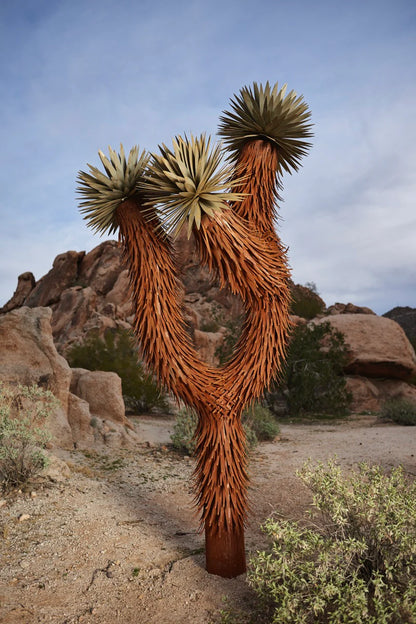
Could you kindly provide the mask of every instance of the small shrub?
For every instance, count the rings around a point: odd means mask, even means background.
[[[10,386],[0,382],[0,486],[4,492],[25,483],[31,478],[41,472],[48,464],[48,459],[42,450],[50,439],[50,434],[44,430],[44,422],[47,416],[59,403],[52,393],[35,386],[30,387],[21,385]]]
[[[97,333],[91,333],[82,344],[74,345],[66,355],[70,366],[74,368],[78,367],[90,370],[112,371],[117,373],[122,381],[122,391],[127,411],[139,413],[153,409],[168,410],[168,406],[166,398],[150,374],[146,373],[138,359],[138,355],[133,336],[129,331],[121,329],[107,331],[102,339]]]
[[[416,424],[416,403],[410,400],[402,398],[396,398],[385,402],[381,411],[381,416],[383,419],[390,420],[398,424],[404,425],[415,426]]]
[[[178,413],[171,438],[173,446],[178,450],[189,454],[190,455],[194,453],[196,444],[195,438],[194,438],[198,420],[198,417],[194,410],[187,408],[183,408]]]
[[[313,493],[313,508],[320,516],[321,525],[313,524],[311,529],[297,523],[270,517],[263,528],[272,540],[271,552],[259,552],[251,559],[248,577],[249,583],[260,598],[271,622],[282,624],[362,624],[414,624],[416,615],[416,482],[407,481],[401,468],[394,468],[388,476],[379,467],[362,464],[348,477],[344,478],[339,467],[332,461],[326,465],[320,464],[314,469],[307,463],[298,474]]]
[[[280,432],[279,426],[275,418],[269,409],[259,403],[255,403],[244,412],[242,421],[254,434],[257,441],[262,441],[273,440]]]
[[[324,312],[325,308],[325,305],[323,301],[319,296],[315,282],[308,282],[303,286],[297,285],[293,285],[291,295],[292,293],[291,310],[290,308],[291,314],[296,315],[309,320]]]
[[[270,440],[274,438],[279,432],[279,427],[274,417],[268,409],[256,403],[243,413],[242,421],[246,437],[247,448],[251,449],[255,447],[259,441]],[[185,408],[178,413],[171,438],[174,448],[181,451],[189,454],[193,454],[196,446],[196,442],[194,438],[198,420],[198,416],[193,409]]]
[[[220,330],[220,326],[219,322],[214,319],[213,319],[205,321],[201,324],[200,329],[201,331],[206,332],[211,332],[213,333],[218,332],[219,328]]]
[[[335,416],[341,416],[346,414],[351,401],[351,395],[347,390],[343,370],[346,360],[346,352],[343,334],[331,327],[330,322],[309,326],[297,325],[291,336],[285,368],[284,381],[287,387],[287,396],[290,413],[296,416],[306,414],[331,414]]]

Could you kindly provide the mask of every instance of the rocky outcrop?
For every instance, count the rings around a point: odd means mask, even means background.
[[[404,332],[398,324],[389,319],[369,314],[340,314],[327,317],[316,322],[328,321],[333,327],[344,335],[348,356],[348,361],[345,369],[346,373],[356,375],[373,378],[381,378],[409,380],[416,374],[416,360],[415,353]]]
[[[396,307],[389,311],[384,314],[383,316],[395,321],[401,326],[404,331],[411,342],[416,346],[416,308],[412,308],[408,306],[402,307]]]
[[[11,298],[0,311],[5,313],[20,307],[24,305],[26,300],[36,285],[36,281],[33,273],[29,272],[25,272],[18,277],[18,282],[16,290]]]
[[[23,305],[30,307],[49,306],[52,310],[51,322],[54,341],[61,355],[66,355],[72,345],[83,342],[88,334],[95,332],[102,336],[106,330],[120,328],[129,329],[133,320],[133,307],[129,292],[129,275],[123,264],[121,248],[116,241],[106,241],[88,253],[69,251],[57,256],[50,271],[35,284],[29,272],[19,277],[19,284],[15,294],[0,312],[5,312]],[[220,289],[206,269],[200,266],[193,240],[188,240],[185,235],[177,244],[177,261],[179,274],[183,281],[182,287],[185,318],[192,338],[196,329],[207,335],[203,336],[198,335],[195,344],[197,349],[201,349],[201,357],[207,357],[210,364],[218,363],[215,354],[220,338],[217,334],[230,318],[236,318],[243,312],[240,300],[225,289]],[[213,318],[217,327],[212,331]]]
[[[336,303],[333,305],[328,307],[326,314],[328,315],[349,314],[367,314],[376,315],[370,308],[366,307],[357,306],[351,303],[344,304],[342,303]]]
[[[129,277],[122,260],[121,248],[116,241],[105,241],[88,253],[71,251],[58,255],[50,272],[35,283],[32,273],[21,274],[16,291],[11,299],[0,312],[17,311],[22,305],[32,307],[48,305],[52,311],[51,322],[54,342],[59,353],[65,356],[72,345],[83,342],[91,332],[103,335],[107,329],[131,328],[133,320],[133,306],[129,294]],[[291,283],[293,298],[303,316],[291,316],[294,324],[306,323],[311,314],[319,314],[314,322],[329,322],[345,335],[349,353],[349,361],[345,372],[351,379],[349,383],[353,391],[355,405],[379,404],[383,397],[400,387],[392,381],[405,383],[414,375],[416,369],[414,351],[397,323],[387,318],[379,317],[370,309],[352,304],[335,303],[326,310],[324,302],[314,290]],[[189,333],[202,358],[212,365],[218,365],[218,353],[229,328],[239,326],[243,311],[241,300],[226,289],[221,289],[205,267],[201,267],[193,239],[182,235],[176,243],[178,274],[182,283],[184,319]],[[393,317],[403,325],[409,336],[416,311],[411,308],[396,308],[385,315]],[[87,416],[71,426],[89,437],[93,434],[88,428]],[[380,378],[393,382],[381,389]],[[75,408],[72,423],[78,419]],[[111,422],[119,422],[113,414]],[[79,403],[78,413],[83,412]],[[400,386],[402,395],[405,386]]]
[[[51,324],[52,312],[50,308],[30,308],[25,306],[0,316],[0,381],[12,384],[35,385],[52,392],[59,401],[59,406],[48,416],[45,426],[52,436],[51,444],[61,448],[88,447],[95,443],[110,443],[114,446],[138,441],[126,419],[119,375],[111,372],[95,372],[71,369],[65,359],[58,352],[53,340]]]
[[[70,367],[64,358],[58,354],[53,341],[50,320],[52,311],[48,308],[34,308],[23,307],[0,316],[0,379],[5,382],[18,383],[29,386],[35,385],[51,391],[59,400],[60,405],[48,419],[47,426],[52,435],[54,440],[58,440],[63,447],[69,448],[73,446],[72,432],[67,419],[68,397],[71,374]]]

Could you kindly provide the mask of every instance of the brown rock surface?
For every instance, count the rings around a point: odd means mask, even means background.
[[[346,314],[367,314],[376,315],[370,308],[357,306],[351,303],[344,304],[342,303],[336,303],[327,309],[327,314],[331,315]]]
[[[62,292],[68,288],[74,285],[78,277],[79,267],[81,261],[85,254],[85,252],[68,251],[57,256],[54,261],[52,269],[43,277],[39,281],[29,295],[25,300],[25,305],[31,307],[42,307],[49,306],[59,301]]]
[[[91,371],[84,369],[77,368],[72,370],[71,392],[76,395],[88,403],[91,415],[107,420],[123,423],[127,422],[125,415],[125,407],[122,394],[121,378],[115,373],[103,371]]]
[[[349,374],[358,375],[366,377],[387,378],[409,380],[416,372],[416,359],[414,350],[401,327],[390,319],[369,314],[339,314],[323,318],[315,322],[329,322],[337,330],[341,331],[344,336],[349,358],[345,371]]]
[[[0,310],[0,312],[6,313],[14,309],[22,306],[29,295],[35,286],[36,281],[32,272],[26,272],[18,276],[18,282],[16,290],[13,295],[13,296]]]
[[[72,433],[67,419],[68,399],[71,371],[67,362],[57,351],[53,341],[50,322],[51,318],[51,310],[47,308],[34,308],[22,307],[0,316],[0,377],[2,381],[27,385],[36,385],[52,392],[60,401],[60,405],[48,419],[47,426],[53,437],[53,441],[63,447],[72,448],[73,444]]]
[[[416,387],[403,381],[396,379],[373,379],[357,376],[349,376],[346,378],[348,390],[351,392],[353,398],[351,408],[354,413],[373,412],[379,412],[386,401],[397,398],[410,400],[416,402]]]
[[[94,435],[94,430],[91,424],[92,421],[89,403],[72,393],[69,393],[68,406],[68,421],[71,428],[74,444],[78,448],[91,448],[94,444],[95,440]]]

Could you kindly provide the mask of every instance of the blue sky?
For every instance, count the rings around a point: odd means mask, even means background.
[[[49,270],[56,255],[70,249],[88,251],[105,239],[91,234],[80,215],[75,191],[77,171],[99,163],[97,149],[118,148],[121,141],[128,150],[134,143],[153,152],[177,134],[206,132],[215,136],[219,116],[235,92],[254,81],[288,83],[310,106],[314,128],[313,147],[300,172],[284,177],[278,231],[288,250],[295,283],[314,282],[328,306],[337,301],[369,306],[380,315],[398,304],[416,307],[416,3],[412,0],[332,0],[212,0],[208,1],[134,0],[0,0],[0,66],[2,137],[1,162],[0,307],[14,294],[18,275],[30,269],[38,279]]]

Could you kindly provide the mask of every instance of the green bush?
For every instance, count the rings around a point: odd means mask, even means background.
[[[194,437],[198,421],[198,417],[195,411],[189,408],[182,408],[177,415],[173,432],[171,435],[172,445],[179,451],[188,453],[190,456],[194,453],[196,444]]]
[[[279,427],[274,417],[268,409],[259,404],[255,404],[243,412],[242,421],[246,436],[246,442],[249,449],[254,448],[259,441],[270,440],[274,438],[279,432]],[[173,446],[178,450],[192,454],[195,450],[196,443],[194,437],[198,419],[197,414],[191,408],[184,408],[178,413],[171,438]]]
[[[401,468],[394,468],[388,476],[380,467],[362,464],[347,477],[343,477],[340,469],[332,460],[326,465],[320,464],[314,469],[307,463],[299,473],[300,477],[313,493],[314,523],[309,528],[293,522],[270,517],[263,528],[272,541],[271,551],[257,553],[250,561],[248,576],[249,583],[259,597],[269,622],[284,624],[362,624],[408,624],[416,622],[416,481],[407,481]],[[318,513],[320,522],[315,522]]]
[[[319,296],[316,286],[314,282],[308,282],[303,286],[297,285],[293,285],[291,292],[292,298],[290,310],[291,314],[296,315],[309,320],[324,312],[325,308],[325,304]]]
[[[245,426],[254,433],[256,442],[259,441],[264,441],[273,440],[280,432],[279,426],[275,418],[269,409],[259,403],[255,403],[244,411],[242,420]]]
[[[351,395],[347,390],[343,370],[346,360],[346,353],[344,339],[342,333],[331,327],[330,322],[313,325],[298,325],[293,332],[290,341],[285,368],[284,382],[287,387],[287,396],[290,413],[296,416],[306,414],[331,414],[335,416],[345,415],[351,402]]]
[[[50,439],[50,434],[44,430],[44,420],[59,403],[52,393],[35,386],[30,387],[21,385],[11,386],[0,382],[0,487],[4,492],[25,483],[48,465],[48,458],[42,450]]]
[[[405,425],[416,425],[416,403],[410,400],[402,398],[396,398],[385,402],[381,411],[381,417],[384,419],[390,420],[398,424]]]
[[[127,410],[131,412],[144,412],[156,408],[162,410],[167,410],[168,406],[165,395],[161,391],[150,374],[145,372],[142,365],[139,361],[133,335],[129,331],[122,329],[108,330],[102,339],[97,333],[91,333],[82,344],[74,345],[66,355],[70,366],[74,368],[78,367],[90,370],[112,371],[117,373],[122,381],[122,390]]]

